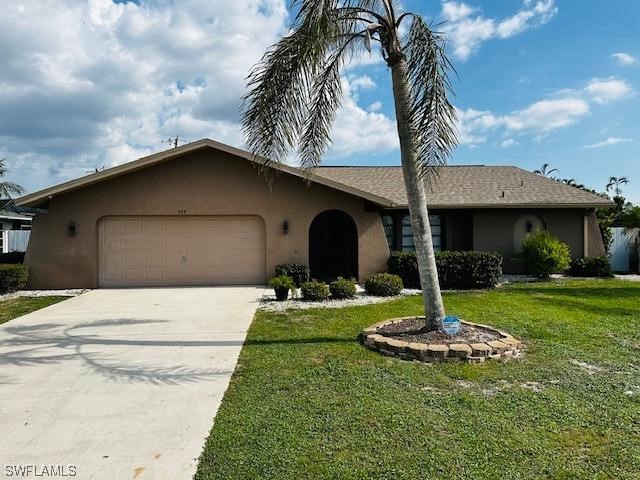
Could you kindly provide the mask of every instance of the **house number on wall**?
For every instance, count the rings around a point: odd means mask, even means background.
[[[186,214],[187,212],[187,210],[185,209],[179,209],[178,212],[178,214]]]

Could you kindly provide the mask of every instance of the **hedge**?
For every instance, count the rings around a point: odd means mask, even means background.
[[[604,255],[599,257],[581,258],[572,260],[569,270],[569,275],[576,277],[597,277],[610,278],[614,276],[611,265],[608,258]]]
[[[502,257],[499,253],[493,252],[467,251],[447,251],[436,253],[436,263],[441,289],[464,289],[493,288],[498,284],[502,276]],[[419,278],[416,256],[415,252],[393,252],[387,261],[389,272],[400,276],[406,288],[421,288]]]
[[[285,275],[291,277],[294,281],[296,287],[300,287],[304,283],[309,281],[310,277],[310,271],[308,266],[304,264],[298,263],[288,263],[284,264],[276,265],[275,270],[277,276]]]
[[[27,283],[28,275],[28,266],[17,264],[0,264],[0,293],[3,294],[23,289]]]
[[[369,276],[365,281],[365,291],[371,295],[385,297],[399,295],[403,288],[403,284],[402,279],[398,275],[387,273],[379,273]]]

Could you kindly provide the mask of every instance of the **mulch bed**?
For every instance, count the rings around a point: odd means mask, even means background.
[[[408,342],[431,344],[472,343],[484,343],[495,340],[500,340],[501,336],[499,333],[484,328],[463,323],[458,333],[454,336],[449,336],[443,332],[433,331],[424,331],[424,319],[418,318],[409,318],[402,321],[385,326],[378,329],[378,333],[387,337]]]

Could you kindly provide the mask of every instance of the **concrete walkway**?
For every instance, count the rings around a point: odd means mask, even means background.
[[[0,325],[0,478],[7,474],[7,467],[33,465],[41,473],[42,466],[63,465],[68,473],[73,465],[77,479],[189,479],[195,471],[198,458],[234,369],[247,331],[263,291],[263,287],[218,287],[214,288],[180,288],[95,290]]]

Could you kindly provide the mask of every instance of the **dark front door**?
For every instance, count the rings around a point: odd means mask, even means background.
[[[351,278],[357,278],[358,260],[358,242],[356,225],[352,218],[344,212],[337,210],[329,210],[318,215],[311,224],[309,235],[309,264],[312,278],[325,281],[331,280],[338,277]]]

